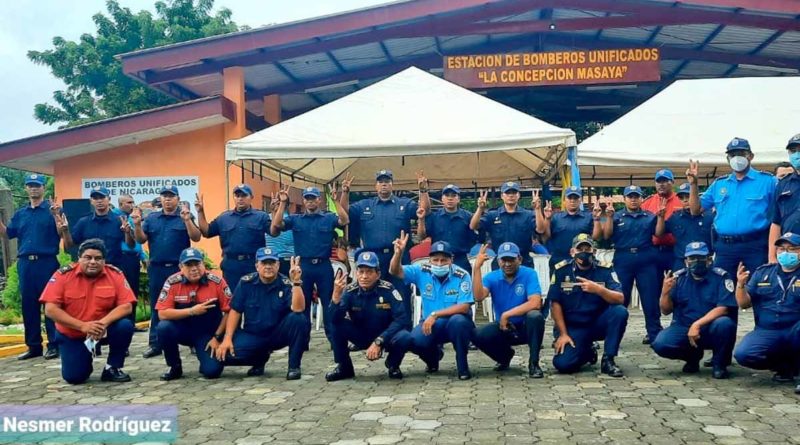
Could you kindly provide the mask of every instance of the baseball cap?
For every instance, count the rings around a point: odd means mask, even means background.
[[[110,191],[105,187],[100,186],[96,186],[91,190],[90,194],[90,198],[96,195],[100,195],[103,197],[107,197],[110,195]]]
[[[588,234],[582,233],[574,237],[572,241],[572,248],[576,248],[582,244],[589,244],[593,249],[595,246],[594,240]]]
[[[660,179],[666,179],[670,181],[674,181],[674,177],[673,172],[669,169],[661,169],[656,172],[655,177],[655,181],[658,181]]]
[[[686,194],[690,194],[690,192],[691,184],[687,182],[686,183],[682,183],[678,188],[677,192],[676,193],[677,195]]]
[[[25,181],[25,185],[33,184],[43,186],[45,183],[45,178],[43,175],[35,174],[30,174],[26,176]]]
[[[376,180],[380,180],[382,178],[388,178],[389,180],[393,180],[393,174],[391,170],[387,170],[385,169],[377,172],[376,173],[375,178],[376,176]]]
[[[509,181],[504,183],[503,183],[501,187],[501,193],[506,193],[506,192],[511,190],[519,192],[520,190],[520,186],[517,182]]]
[[[430,255],[440,253],[452,257],[453,253],[451,247],[449,243],[444,241],[437,241],[431,245]]]
[[[170,184],[166,184],[159,190],[159,195],[168,194],[173,194],[177,196],[179,195],[179,192],[177,186]]]
[[[775,241],[775,245],[778,245],[782,241],[786,241],[795,246],[800,246],[800,234],[789,232],[785,233],[779,238]]]
[[[368,251],[363,251],[359,253],[356,262],[356,267],[363,266],[374,268],[379,268],[379,261],[377,256],[374,252]]]
[[[255,255],[257,261],[262,261],[269,260],[278,261],[279,259],[277,253],[272,249],[268,247],[262,247],[257,250]]]
[[[625,187],[623,195],[627,197],[628,196],[632,194],[637,194],[641,196],[643,196],[643,194],[642,189],[638,186],[634,185],[630,185],[630,186]]]
[[[203,262],[203,256],[202,252],[197,249],[193,248],[186,248],[181,252],[179,260],[181,264],[185,264],[192,261],[198,261]]]
[[[582,191],[580,187],[574,185],[569,187],[566,190],[565,196],[567,197],[575,195],[579,197],[582,197]]]
[[[737,150],[746,150],[751,151],[750,142],[743,138],[735,137],[727,144],[726,152]]]
[[[241,192],[253,197],[253,193],[251,187],[246,184],[242,183],[243,184],[239,184],[234,187],[232,193]]]
[[[706,243],[702,242],[692,242],[686,245],[685,252],[685,257],[694,256],[708,256],[710,252]]]
[[[303,190],[303,198],[309,197],[318,198],[320,197],[320,192],[318,188],[317,187],[309,186]]]
[[[442,194],[451,193],[460,194],[460,188],[457,186],[453,184],[447,184],[442,190]]]
[[[511,242],[505,242],[499,246],[497,253],[498,253],[498,258],[515,258],[520,256],[520,252],[519,248],[515,243]]]
[[[787,149],[793,146],[800,145],[800,133],[795,135],[794,135],[788,142],[786,147]]]

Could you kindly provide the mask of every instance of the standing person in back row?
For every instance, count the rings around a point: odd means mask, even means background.
[[[443,208],[426,217],[424,212],[418,210],[418,236],[420,241],[430,235],[432,244],[444,240],[450,245],[454,253],[453,263],[467,271],[472,270],[468,258],[468,253],[477,240],[477,234],[470,227],[470,220],[472,216],[469,212],[459,207],[460,199],[460,189],[456,185],[448,184],[442,190],[442,198]]]
[[[487,211],[487,198],[488,192],[483,191],[478,199],[478,207],[471,220],[470,229],[488,233],[492,246],[498,246],[507,242],[512,242],[519,247],[523,265],[533,268],[533,262],[530,253],[535,234],[535,216],[533,212],[519,206],[521,188],[519,183],[512,181],[507,181],[501,187],[501,197],[504,205],[495,210]],[[493,270],[497,268],[497,263],[492,263]]]
[[[642,202],[642,209],[658,215],[660,210],[663,209],[663,218],[666,222],[672,217],[674,213],[682,208],[681,199],[673,192],[674,180],[674,176],[672,171],[668,169],[659,169],[655,175],[655,184],[656,194],[649,197]],[[658,288],[660,289],[662,285],[665,272],[672,270],[675,260],[675,256],[674,247],[676,243],[675,237],[670,233],[656,233],[652,238],[655,249],[655,258],[657,270]],[[681,252],[681,257],[683,257],[683,252]]]

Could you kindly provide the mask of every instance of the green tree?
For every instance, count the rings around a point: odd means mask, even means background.
[[[61,124],[63,128],[153,108],[173,103],[174,99],[141,84],[123,74],[120,61],[114,57],[123,53],[237,31],[238,27],[231,19],[232,12],[225,7],[212,14],[214,0],[175,0],[159,1],[155,3],[156,17],[144,9],[134,14],[129,8],[121,7],[116,0],[107,0],[106,7],[108,14],[98,13],[92,17],[97,29],[95,34],[84,34],[76,41],[68,41],[61,37],[53,37],[53,49],[27,52],[29,59],[40,65],[48,66],[54,75],[66,84],[68,88],[53,92],[54,104],[46,103],[37,104],[34,111],[36,119],[47,124]]]

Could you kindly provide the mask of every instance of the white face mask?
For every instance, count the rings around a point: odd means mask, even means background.
[[[729,159],[729,163],[730,167],[736,172],[741,172],[747,169],[749,162],[747,158],[743,156],[735,156]]]

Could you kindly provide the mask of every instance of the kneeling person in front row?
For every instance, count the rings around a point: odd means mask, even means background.
[[[45,304],[45,314],[55,322],[61,362],[62,377],[70,384],[84,383],[91,375],[94,344],[87,344],[107,338],[109,346],[108,360],[101,375],[101,381],[126,382],[132,380],[123,370],[125,353],[128,349],[134,332],[133,323],[127,318],[136,299],[122,272],[116,267],[105,264],[106,247],[102,240],[94,238],[82,242],[78,250],[78,263],[63,267],[52,275],[39,301]]]
[[[699,371],[699,364],[705,349],[713,349],[712,364],[713,368],[712,377],[716,379],[724,379],[730,377],[726,367],[730,364],[736,333],[736,322],[728,315],[738,310],[734,296],[734,282],[724,269],[711,268],[712,261],[707,245],[703,242],[691,242],[686,247],[684,255],[686,267],[665,278],[660,299],[661,312],[665,315],[672,314],[673,320],[670,326],[659,333],[651,345],[656,354],[666,358],[684,360],[683,372],[692,373]]]
[[[296,380],[301,378],[301,359],[308,341],[310,326],[304,315],[305,299],[302,288],[301,272],[299,256],[291,259],[290,279],[279,274],[279,258],[271,248],[260,248],[256,253],[256,273],[244,275],[235,289],[226,326],[224,339],[215,354],[218,361],[218,371],[221,375],[224,366],[237,366],[248,365],[252,367],[248,372],[249,376],[264,375],[264,367],[272,351],[288,346],[289,350],[287,380]],[[243,328],[239,329],[241,317],[244,316]]]
[[[188,248],[181,252],[179,260],[180,272],[169,277],[162,288],[156,307],[159,312],[160,321],[157,327],[158,338],[163,350],[168,369],[160,378],[166,381],[177,379],[183,376],[182,363],[179,351],[179,344],[194,347],[200,364],[199,373],[208,378],[217,378],[220,374],[214,354],[224,331],[232,294],[229,287],[224,279],[206,271],[203,261],[203,255],[198,249]]]
[[[586,363],[594,364],[597,360],[597,352],[592,341],[604,340],[604,352],[601,363],[601,372],[614,377],[623,377],[623,372],[615,363],[615,358],[618,354],[620,344],[627,326],[628,312],[624,305],[624,299],[620,284],[612,267],[601,265],[594,260],[594,242],[591,237],[585,234],[580,234],[573,239],[571,253],[573,259],[556,264],[547,297],[552,303],[552,316],[559,334],[555,344],[554,366],[560,373],[575,373]]]
[[[472,270],[473,294],[475,301],[482,301],[491,294],[493,308],[497,322],[489,323],[474,330],[474,344],[497,363],[495,371],[507,370],[516,351],[510,346],[524,344],[529,346],[528,372],[531,378],[541,378],[545,375],[539,365],[539,358],[545,323],[541,310],[542,305],[541,290],[537,273],[534,269],[523,266],[519,248],[514,243],[506,242],[499,246],[497,254],[500,268],[491,272],[485,277],[481,278],[481,267],[487,259],[486,250],[488,246],[484,244],[481,248]]]
[[[354,377],[354,371],[348,348],[348,341],[353,343],[358,349],[366,349],[367,360],[378,360],[385,349],[388,353],[385,364],[390,378],[399,379],[403,377],[400,366],[405,352],[398,342],[408,332],[403,328],[409,324],[409,316],[406,311],[400,292],[389,282],[380,280],[380,267],[377,255],[373,252],[364,251],[359,254],[356,263],[356,282],[346,287],[346,275],[342,273],[336,277],[330,308],[334,359],[337,364],[336,368],[325,376],[327,381],[335,381]]]

